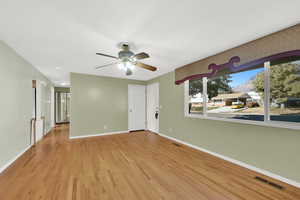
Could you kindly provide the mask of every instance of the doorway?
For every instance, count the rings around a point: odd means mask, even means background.
[[[153,132],[158,133],[159,131],[159,83],[152,83],[154,84],[147,85],[147,129]]]
[[[144,130],[145,130],[146,126],[146,89],[145,85],[128,85],[128,127],[129,131]]]
[[[70,104],[71,94],[67,92],[56,92],[55,95],[55,122],[56,124],[63,123],[69,123],[70,121]]]

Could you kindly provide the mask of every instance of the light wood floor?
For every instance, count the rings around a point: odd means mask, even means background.
[[[0,200],[7,200],[103,200],[107,199],[114,200],[157,200],[161,199],[168,200],[238,200],[242,199],[257,200],[300,200],[300,190],[274,180],[273,181],[285,187],[283,191],[254,179],[255,176],[260,175],[207,154],[184,146],[177,146],[171,141],[149,132],[139,132],[108,136],[95,137],[87,139],[68,140],[68,126],[62,125],[49,134],[33,148],[28,151],[9,168],[0,175]]]

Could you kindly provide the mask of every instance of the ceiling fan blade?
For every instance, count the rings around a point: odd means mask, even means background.
[[[138,63],[137,61],[136,66],[152,71],[156,71],[157,69],[157,68],[143,63],[139,62]]]
[[[118,59],[118,57],[105,54],[101,53],[97,53],[95,54],[99,55],[112,58]]]
[[[115,63],[112,63],[100,66],[94,68],[97,69],[98,69],[111,66],[119,63],[117,62],[113,62]]]
[[[134,56],[137,60],[146,59],[144,58],[149,58],[150,56],[146,53],[144,52],[142,52],[137,54]]]

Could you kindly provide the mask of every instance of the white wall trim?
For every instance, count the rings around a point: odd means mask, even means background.
[[[186,114],[185,117],[202,119],[220,121],[227,122],[231,122],[235,123],[262,126],[266,127],[283,128],[291,129],[296,130],[300,130],[300,126],[299,123],[291,122],[270,121],[265,122],[263,121],[245,120],[240,119],[236,119],[217,117],[205,116],[201,114]]]
[[[5,164],[3,165],[5,166],[0,167],[0,173],[1,173],[6,169],[12,164],[21,156],[29,149],[30,149],[32,145],[30,145],[23,150],[16,156],[10,160]]]
[[[102,133],[92,134],[88,135],[74,136],[69,136],[69,139],[73,139],[86,138],[92,137],[103,136],[109,135],[120,134],[124,134],[129,133],[129,130],[125,130],[123,131],[108,132]]]
[[[194,145],[188,143],[180,140],[173,137],[168,136],[160,133],[158,133],[159,135],[168,139],[172,140],[190,147],[195,149],[212,155],[222,159],[238,165],[267,176],[283,182],[299,188],[300,188],[300,183],[293,180],[288,179],[279,175],[273,173],[263,169],[258,168],[240,161],[233,159],[229,157],[225,156],[219,154]]]

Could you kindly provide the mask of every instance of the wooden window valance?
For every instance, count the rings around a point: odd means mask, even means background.
[[[268,61],[273,62],[277,62],[296,59],[300,57],[300,24],[291,27],[269,35],[223,52],[181,67],[175,70],[175,83],[180,84],[187,80],[191,80],[206,77],[211,77],[226,73],[232,73],[262,66],[264,62]]]

